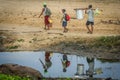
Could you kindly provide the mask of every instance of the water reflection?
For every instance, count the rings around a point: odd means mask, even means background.
[[[87,75],[89,75],[89,77],[93,77],[94,73],[94,58],[91,58],[87,57],[86,59],[89,66],[88,70],[86,72]]]
[[[110,63],[106,61],[104,63],[99,60],[95,58],[90,58],[73,55],[67,55],[56,53],[48,52],[44,52],[45,51],[41,52],[0,52],[0,64],[9,63],[19,64],[20,65],[27,66],[31,67],[40,71],[44,77],[73,77],[76,75],[74,74],[79,74],[79,76],[81,76],[85,75],[89,77],[103,78],[107,78],[111,77],[113,79],[120,79],[120,62],[116,62]]]
[[[47,73],[49,68],[50,68],[52,64],[51,59],[52,56],[50,56],[54,53],[50,52],[45,52],[45,63],[43,63],[43,62],[39,57],[39,60],[41,63],[43,67],[45,73]]]
[[[67,55],[65,53],[63,56],[63,59],[61,59],[63,68],[63,72],[66,72],[67,71],[67,67],[71,66],[70,65],[70,61],[68,59]]]

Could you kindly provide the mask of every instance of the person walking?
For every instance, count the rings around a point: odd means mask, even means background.
[[[44,18],[45,28],[43,29],[48,30],[49,30],[51,25],[49,20],[51,15],[52,14],[50,9],[48,8],[46,3],[43,4],[44,9],[43,7],[41,14],[39,16],[40,19],[41,15],[44,15]]]
[[[61,19],[62,27],[64,28],[63,32],[68,32],[67,23],[67,18],[66,20],[67,14],[65,9],[62,9],[63,17]]]
[[[94,26],[93,28],[94,22],[94,12],[92,8],[92,5],[89,5],[88,8],[89,9],[85,11],[86,13],[87,15],[88,13],[88,19],[86,23],[86,25],[88,32],[86,33],[92,34],[93,32]],[[91,28],[88,26],[91,25]]]

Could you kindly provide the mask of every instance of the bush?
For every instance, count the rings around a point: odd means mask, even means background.
[[[97,39],[97,40],[92,43],[92,45],[98,47],[102,46],[110,48],[116,47],[120,46],[120,36],[109,36],[105,37],[101,37]]]
[[[0,80],[31,80],[29,78],[25,77],[14,76],[2,74],[0,74]]]

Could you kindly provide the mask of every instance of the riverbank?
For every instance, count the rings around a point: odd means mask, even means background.
[[[11,31],[1,31],[1,33],[0,34],[4,37],[2,38],[1,39],[1,51],[35,51],[49,51],[61,53],[66,54],[72,54],[89,57],[93,57],[109,59],[120,59],[120,54],[119,56],[120,50],[119,51],[120,45],[120,36],[115,35],[103,36],[97,36],[94,34],[87,34],[84,36],[76,34],[70,33],[55,32],[57,30],[53,30],[47,31],[44,30],[40,32],[38,31],[15,32]]]
[[[12,80],[12,79],[19,79],[19,80],[32,80],[33,79],[27,78],[28,77],[10,76],[10,75],[0,74],[0,76],[2,76],[2,77],[0,77],[0,79],[9,79],[9,80]],[[41,78],[41,79],[38,79],[38,80],[88,80],[88,79],[79,79],[79,78]],[[95,80],[105,80],[105,79],[95,79]],[[89,78],[89,80],[93,80],[93,78]],[[36,79],[37,80],[37,79]]]

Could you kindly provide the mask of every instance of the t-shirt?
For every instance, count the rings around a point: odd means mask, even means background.
[[[43,14],[44,14],[45,17],[46,15],[49,16],[51,15],[51,13],[50,9],[46,7],[47,8],[42,9],[44,10]]]
[[[63,20],[61,21],[67,22],[65,18],[66,17],[66,13],[63,13]]]
[[[94,13],[92,9],[88,9],[90,10],[87,10],[88,17],[88,21],[93,22],[94,22]]]

